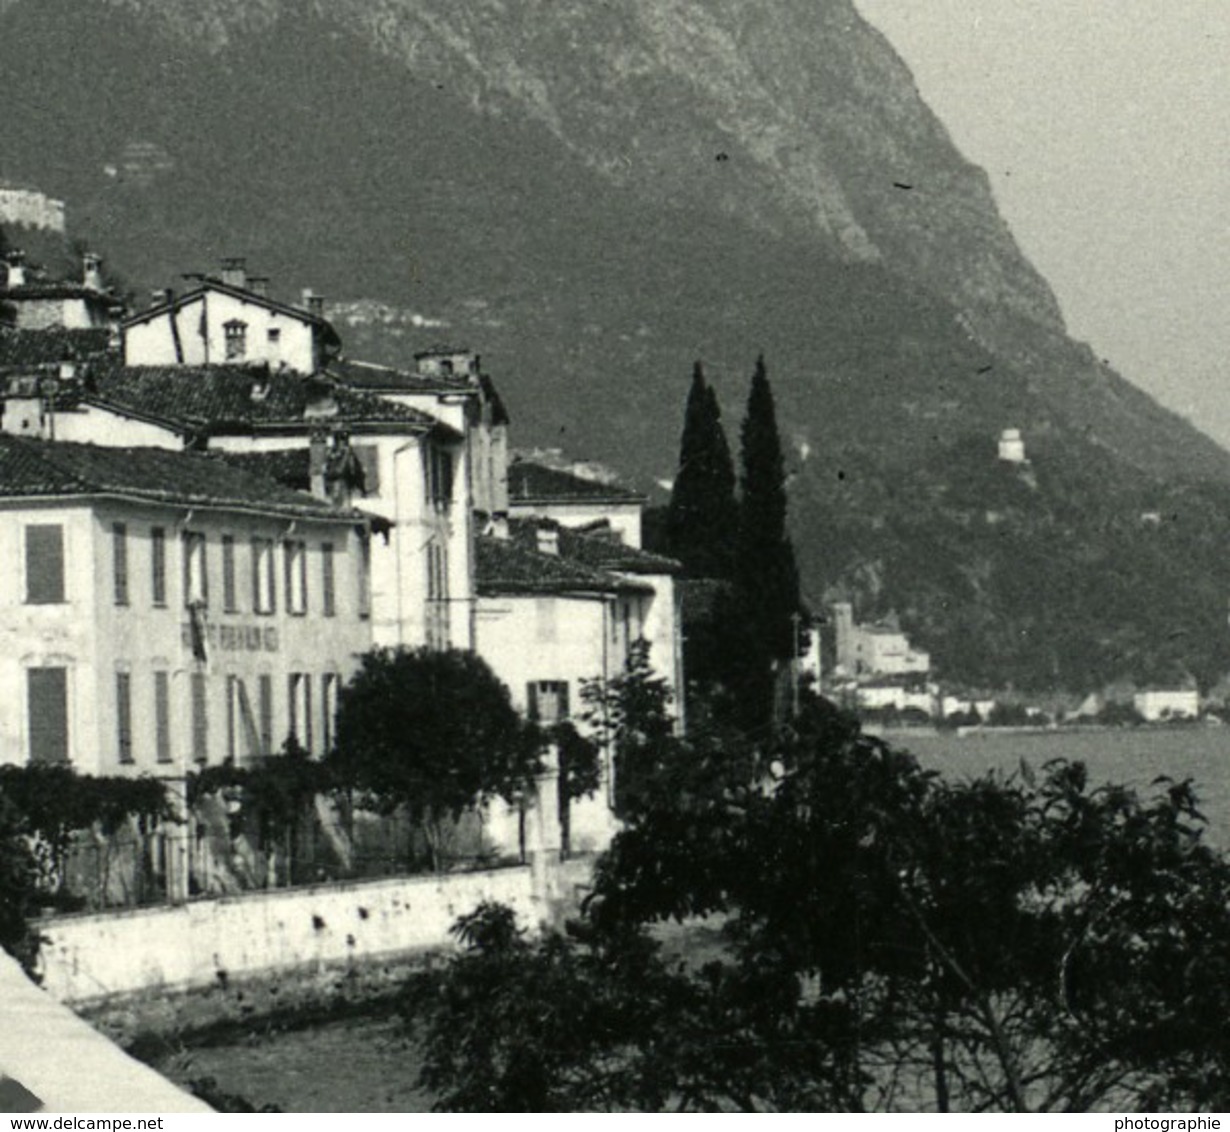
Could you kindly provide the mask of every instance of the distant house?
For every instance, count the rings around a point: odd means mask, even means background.
[[[266,279],[247,276],[244,259],[226,259],[220,276],[201,275],[193,288],[178,297],[171,289],[155,293],[150,307],[123,320],[124,361],[131,366],[199,366],[256,362],[306,375],[320,371],[340,350],[340,338],[323,314],[323,299],[305,292],[302,308],[269,298]]]
[[[512,517],[536,517],[554,520],[567,527],[582,528],[592,524],[604,524],[629,547],[642,547],[642,516],[646,500],[643,494],[614,483],[584,477],[573,471],[548,466],[535,460],[516,458],[508,465],[508,492],[509,512]]]
[[[1177,689],[1151,689],[1134,693],[1133,705],[1137,713],[1147,722],[1154,722],[1166,719],[1191,719],[1198,718],[1200,712],[1199,693],[1194,689],[1187,690]]]
[[[871,676],[895,676],[913,674],[923,675],[930,671],[930,658],[928,653],[914,648],[905,634],[892,626],[877,624],[855,624],[851,603],[843,602],[832,605],[836,634],[836,660],[839,673],[850,677]]]
[[[32,275],[21,252],[12,252],[7,262],[4,283],[0,290],[0,322],[19,330],[43,330],[58,328],[74,331],[109,328],[118,320],[120,302],[107,290],[103,281],[99,257],[87,253],[82,258],[82,274],[79,280],[50,280]]]

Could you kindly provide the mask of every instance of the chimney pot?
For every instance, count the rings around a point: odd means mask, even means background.
[[[324,312],[324,297],[320,295],[312,294],[308,296],[308,311],[314,317],[319,318],[323,318]]]
[[[245,289],[247,285],[246,259],[242,257],[229,257],[222,260],[221,282],[228,286]]]
[[[15,288],[24,286],[26,282],[25,255],[21,250],[14,250],[9,254],[8,261],[7,288]]]
[[[82,257],[83,286],[91,290],[100,292],[105,290],[102,275],[102,259],[94,253],[86,252]]]
[[[267,298],[269,293],[269,277],[259,276],[253,276],[248,279],[248,289],[253,293],[261,297]]]
[[[315,429],[311,434],[309,442],[309,491],[315,498],[328,499],[328,493],[326,472],[329,452],[325,432]]]
[[[557,557],[559,553],[559,534],[558,529],[551,527],[538,527],[537,532],[537,548],[540,553]]]

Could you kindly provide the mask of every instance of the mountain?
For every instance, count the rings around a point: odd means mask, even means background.
[[[394,362],[442,338],[479,348],[510,404],[519,444],[553,445],[621,467],[645,484],[671,476],[691,361],[701,356],[735,425],[756,353],[765,351],[793,464],[793,521],[807,592],[853,594],[865,616],[896,611],[946,671],[991,681],[1012,663],[1015,613],[987,587],[976,594],[999,642],[970,674],[949,613],[915,593],[917,536],[956,521],[929,496],[905,517],[912,536],[884,540],[884,502],[964,465],[966,451],[987,452],[986,474],[995,476],[994,439],[1004,427],[1021,428],[1033,453],[1066,472],[1047,508],[1079,483],[1095,529],[1112,529],[1142,501],[1230,482],[1230,454],[1154,402],[1067,337],[1057,303],[1000,218],[984,173],[964,160],[920,97],[904,64],[847,0],[627,0],[619,5],[576,0],[0,0],[0,62],[6,107],[0,118],[0,173],[68,200],[73,229],[100,247],[138,293],[238,253],[290,297],[303,285],[328,295],[350,354]],[[1205,643],[1193,665],[1210,678],[1230,660],[1215,644],[1230,580],[1214,555],[1199,587],[1185,586],[1183,614]],[[1024,606],[1055,600],[1043,565]],[[1123,609],[1072,607],[1107,631]],[[1186,585],[1156,564],[1150,592]],[[1055,665],[1030,664],[1029,682],[1051,678]]]

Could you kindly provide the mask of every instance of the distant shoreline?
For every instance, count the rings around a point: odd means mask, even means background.
[[[894,727],[878,727],[873,723],[863,725],[863,733],[889,741],[903,740],[913,737],[965,739],[1015,735],[1091,734],[1113,732],[1182,731],[1223,725],[1203,717],[1199,719],[1135,724],[1065,724],[998,726],[983,725],[963,726],[950,730],[932,726]]]

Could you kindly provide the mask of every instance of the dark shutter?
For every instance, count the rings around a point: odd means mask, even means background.
[[[114,578],[114,600],[116,605],[124,606],[129,604],[127,525],[117,521],[112,527]]]
[[[559,704],[559,708],[558,717],[561,722],[570,718],[569,689],[569,683],[566,681],[562,681],[557,684]]]
[[[153,527],[151,533],[152,602],[156,606],[166,606],[166,534],[165,529],[160,527]]]
[[[322,592],[323,614],[330,617],[335,615],[335,585],[334,562],[334,548],[332,543],[324,543],[321,547],[322,577]]]
[[[167,671],[154,672],[155,722],[155,746],[156,758],[159,763],[168,763],[172,761],[170,735],[169,700],[169,677]]]
[[[235,548],[233,536],[223,535],[222,540],[223,601],[225,611],[234,612],[237,608],[237,600],[235,566]]]
[[[131,764],[133,760],[131,712],[131,677],[129,673],[122,672],[116,674],[116,710],[118,755],[120,764]]]
[[[204,673],[191,673],[191,684],[192,743],[194,760],[202,764],[208,762],[208,710],[206,677]]]
[[[538,695],[538,686],[536,682],[531,682],[527,684],[527,712],[529,720],[536,722],[539,718]]]
[[[68,763],[67,670],[62,667],[42,667],[27,669],[29,757],[30,763]]]
[[[64,603],[65,597],[63,530],[60,524],[50,525],[37,524],[26,527],[26,580],[27,602],[34,604]]]

